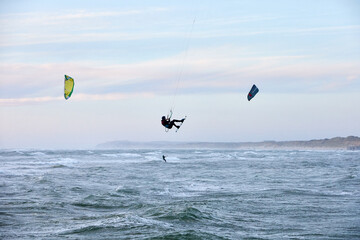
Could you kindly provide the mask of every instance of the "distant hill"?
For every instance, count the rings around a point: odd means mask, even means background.
[[[97,145],[96,147],[100,149],[150,149],[148,148],[157,149],[290,149],[299,150],[303,149],[312,150],[360,150],[360,138],[355,136],[351,136],[347,137],[337,137],[329,139],[324,139],[304,141],[274,141],[252,142],[159,142],[141,142],[119,141],[108,142]]]

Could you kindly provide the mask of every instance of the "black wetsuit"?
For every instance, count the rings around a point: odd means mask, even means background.
[[[168,119],[162,119],[161,122],[163,126],[169,129],[171,129],[174,125],[177,129],[178,128],[180,127],[176,125],[175,122],[183,122],[183,120],[177,120],[175,119],[171,121]]]

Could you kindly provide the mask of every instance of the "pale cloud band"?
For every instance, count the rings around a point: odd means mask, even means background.
[[[70,102],[75,101],[75,102],[82,101],[113,101],[134,98],[152,98],[154,95],[151,93],[141,93],[125,94],[121,93],[101,94],[85,94],[79,93],[81,94],[74,94],[69,100],[65,100],[64,97],[53,97],[49,96],[43,97],[16,98],[6,98],[0,99],[0,106],[14,106],[23,105],[36,104],[53,102],[60,101],[68,101]]]
[[[0,47],[21,46],[40,44],[72,43],[93,42],[123,41],[161,39],[182,39],[186,33],[174,29],[179,23],[171,18],[167,21],[150,19],[150,21],[144,21],[142,16],[151,16],[154,14],[166,13],[171,15],[171,10],[167,8],[154,7],[145,9],[136,9],[124,11],[98,11],[98,12],[82,10],[62,13],[38,13],[34,12],[18,14],[10,14],[0,15],[0,24],[2,27],[0,30]],[[290,17],[262,16],[240,16],[236,18],[232,17],[227,18],[206,20],[198,19],[196,24],[198,29],[193,33],[192,37],[200,39],[236,37],[262,35],[311,35],[320,33],[333,32],[338,33],[350,31],[351,32],[360,32],[360,25],[324,26],[307,28],[303,27],[289,28],[285,26],[268,29],[242,29],[240,23],[249,22],[279,20],[285,21]],[[136,16],[142,19],[141,24],[137,25],[131,25],[134,19],[129,21],[128,16]],[[188,22],[183,22],[181,26],[185,27],[189,24],[191,20]],[[158,28],[152,28],[149,32],[150,25]]]
[[[2,75],[0,82],[2,89],[0,103],[6,105],[56,101],[63,99],[55,96],[61,94],[63,87],[63,75],[67,74],[75,78],[75,93],[71,99],[78,100],[113,100],[130,97],[143,96],[152,96],[165,94],[170,95],[174,92],[179,79],[180,93],[232,92],[248,88],[250,84],[257,83],[263,86],[267,86],[269,92],[274,91],[286,91],[287,85],[304,92],[340,91],[344,89],[359,89],[360,71],[360,62],[335,62],[313,63],[313,56],[270,56],[266,57],[248,56],[240,57],[239,50],[244,54],[246,50],[227,47],[212,49],[193,50],[189,53],[190,57],[184,66],[183,73],[179,77],[181,55],[139,63],[127,64],[102,65],[97,63],[29,64],[0,64]],[[16,97],[5,97],[6,89],[16,89],[18,86],[27,87],[29,96],[39,96],[30,98],[13,90]],[[40,97],[45,95],[50,97]]]

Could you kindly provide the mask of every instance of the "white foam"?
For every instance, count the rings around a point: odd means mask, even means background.
[[[44,156],[48,155],[42,152],[32,152],[30,153],[29,154],[29,155],[34,156]]]

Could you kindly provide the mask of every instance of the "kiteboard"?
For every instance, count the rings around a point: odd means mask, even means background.
[[[181,122],[179,126],[180,127],[176,129],[176,132],[179,130],[183,123],[186,119],[187,116],[186,116],[182,119],[185,120]]]

